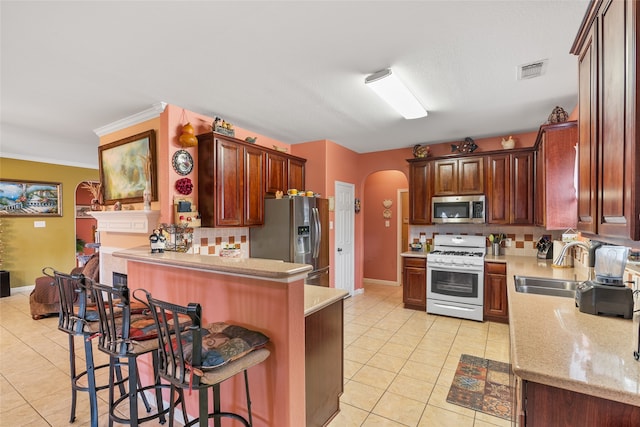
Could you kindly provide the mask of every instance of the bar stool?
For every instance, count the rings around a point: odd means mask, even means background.
[[[240,421],[245,427],[253,426],[247,369],[261,363],[269,357],[270,351],[264,347],[270,339],[263,334],[242,327],[219,322],[202,327],[201,323],[202,317],[200,304],[192,303],[185,307],[152,298],[145,290],[146,295],[158,332],[158,343],[160,362],[159,372],[161,377],[170,382],[173,391],[183,396],[183,389],[197,389],[199,404],[198,418],[189,421],[183,399],[182,408],[186,427],[197,424],[201,427],[208,426],[208,419],[213,418],[215,426],[219,426],[222,418],[231,418]],[[220,411],[220,383],[242,372],[244,375],[248,420],[239,414]],[[192,324],[186,331],[181,333],[172,319],[185,314],[190,317]],[[208,413],[208,392],[212,389],[213,413]],[[169,416],[169,426],[173,427],[175,406],[172,406]],[[207,338],[203,344],[203,337]],[[135,290],[134,295],[139,291]]]
[[[75,415],[78,391],[88,392],[90,405],[91,427],[98,427],[97,391],[109,388],[108,384],[97,386],[95,372],[99,369],[109,367],[109,364],[95,366],[91,338],[98,330],[97,317],[87,309],[87,293],[83,283],[84,275],[72,275],[56,271],[50,267],[45,267],[42,271],[45,275],[52,278],[58,290],[60,305],[58,329],[68,334],[70,361],[70,374],[72,394],[70,419],[70,423],[75,422]],[[75,337],[81,337],[84,344],[85,358],[85,370],[78,373],[76,368]],[[86,376],[87,386],[80,385],[80,380]],[[122,379],[119,369],[116,374]]]
[[[145,315],[131,315],[131,309],[129,288],[125,285],[114,286],[104,285],[85,279],[85,285],[90,291],[96,304],[99,320],[98,348],[109,355],[110,359],[109,388],[109,427],[115,422],[136,426],[141,423],[156,419],[163,425],[166,421],[165,416],[171,408],[164,408],[162,397],[162,388],[170,389],[170,384],[161,384],[157,369],[158,365],[158,347],[157,334],[152,317]],[[151,352],[154,371],[154,381],[152,385],[142,386],[138,371],[137,357]],[[155,390],[157,413],[138,419],[138,395],[142,399],[148,414],[152,411],[146,397],[146,391]],[[121,364],[128,368],[128,393],[121,392],[120,396],[116,399],[114,389],[125,381],[118,377],[118,368]],[[129,403],[129,414],[128,418],[121,417],[116,413],[118,408],[124,401]],[[137,324],[153,326],[150,328],[138,327]],[[171,402],[172,406],[181,401]]]

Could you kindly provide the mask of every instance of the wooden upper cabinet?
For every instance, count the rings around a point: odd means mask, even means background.
[[[488,156],[487,163],[487,193],[485,210],[487,217],[487,222],[491,224],[510,224],[511,182],[511,156],[508,154],[497,154]]]
[[[258,225],[264,223],[264,159],[262,150],[256,147],[226,136],[209,133],[198,136],[198,204],[201,217],[202,227],[228,227]]]
[[[433,196],[477,194],[484,194],[484,157],[470,157],[466,158],[438,160],[433,162],[434,176]]]
[[[534,155],[533,151],[525,151],[511,154],[511,177],[512,181],[511,188],[511,224],[519,224],[526,225],[533,224],[534,220],[533,215],[533,189],[534,167]]]
[[[282,191],[285,195],[288,189],[296,189],[299,191],[305,190],[305,166],[306,160],[301,158],[291,156],[275,152],[267,151],[265,154],[266,168],[265,193],[273,195],[278,191]]]
[[[260,225],[264,223],[264,192],[263,192],[265,176],[264,157],[262,150],[256,147],[244,147],[244,202],[243,207],[244,211],[243,222],[245,226]]]
[[[216,211],[215,226],[239,226],[243,225],[243,174],[244,168],[243,163],[243,152],[242,147],[235,143],[223,140],[217,140],[216,147]]]
[[[305,161],[300,159],[288,158],[288,184],[287,188],[297,189],[300,191],[306,189],[305,182]]]
[[[430,186],[432,181],[430,172],[432,162],[425,160],[411,160],[409,167],[409,224],[424,225],[431,223],[431,193]]]
[[[587,39],[579,55],[579,99],[578,176],[578,219],[576,228],[580,231],[590,233],[596,233],[597,227],[597,204],[596,195],[597,189],[596,176],[597,154],[596,150],[597,132],[597,66],[595,41],[597,34],[597,20],[589,32]]]
[[[513,224],[528,225],[533,224],[533,195],[534,159],[532,150],[524,150],[507,153],[494,154],[487,156],[487,183],[487,199],[486,204],[487,222],[493,224]]]
[[[535,225],[544,227],[548,230],[557,230],[577,227],[577,201],[575,184],[576,168],[577,121],[576,121],[541,126],[536,140],[535,173],[535,197],[534,201],[535,219]]]
[[[640,184],[639,179],[640,149],[637,141],[638,123],[640,119],[638,76],[640,61],[638,41],[640,34],[639,7],[637,1],[625,0],[592,1],[571,51],[579,60],[579,98],[580,117],[578,229],[602,236],[634,240],[640,240]]]
[[[266,170],[265,193],[274,194],[278,191],[286,192],[288,188],[288,164],[287,159],[285,156],[274,153],[266,153],[265,160],[266,158]]]

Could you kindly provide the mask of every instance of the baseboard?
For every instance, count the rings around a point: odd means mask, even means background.
[[[401,285],[399,283],[395,281],[391,281],[375,279],[363,278],[363,283],[379,285],[391,286],[395,286],[396,287]]]
[[[35,284],[33,285],[28,285],[17,287],[11,287],[10,289],[12,292],[29,293],[35,288]]]

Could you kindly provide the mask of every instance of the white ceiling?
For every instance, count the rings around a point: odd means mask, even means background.
[[[149,108],[154,103],[162,101],[210,116],[220,116],[237,126],[292,144],[326,138],[359,153],[449,141],[504,135],[537,129],[557,104],[571,112],[577,104],[577,58],[568,53],[588,4],[588,0],[426,1],[27,1],[1,1],[1,102],[0,155],[8,157],[97,168],[97,128]],[[403,120],[363,84],[366,75],[391,66],[430,111],[427,118]],[[547,74],[534,79],[518,81],[515,76],[518,65],[548,58]]]

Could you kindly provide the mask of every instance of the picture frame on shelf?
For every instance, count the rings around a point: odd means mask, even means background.
[[[55,217],[62,217],[62,184],[53,182],[31,181],[4,179],[0,179],[0,217],[32,217],[36,216]]]
[[[154,130],[150,130],[107,144],[98,147],[100,179],[102,186],[102,196],[104,204],[143,202],[145,190],[150,191],[152,201],[157,201],[156,139]]]
[[[76,205],[76,212],[75,217],[78,219],[93,219],[93,217],[88,213],[92,211],[92,210],[90,205]]]

